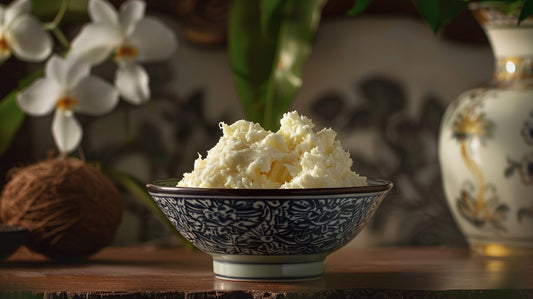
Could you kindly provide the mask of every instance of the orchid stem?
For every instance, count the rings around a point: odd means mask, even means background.
[[[46,24],[45,25],[45,29],[51,31],[59,42],[60,42],[62,46],[69,50],[70,46],[70,43],[63,33],[59,28],[59,25],[64,17],[66,12],[69,5],[70,0],[62,0],[61,5],[56,15],[52,21]]]
[[[52,21],[48,23],[45,24],[45,28],[48,30],[53,30],[53,29],[58,27],[64,16],[69,5],[70,0],[62,0],[61,5],[56,15]]]
[[[61,30],[57,28],[53,28],[55,29],[52,29],[52,33],[55,35],[56,39],[60,42],[62,46],[68,50],[69,48],[70,50],[70,43]]]

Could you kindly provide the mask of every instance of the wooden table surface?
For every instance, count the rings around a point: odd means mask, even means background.
[[[426,248],[391,248],[357,249],[345,247],[326,258],[326,272],[323,278],[309,281],[276,283],[272,282],[240,282],[215,279],[212,273],[211,258],[205,254],[180,248],[157,249],[152,247],[122,248],[105,248],[84,262],[70,263],[57,263],[22,248],[7,260],[0,262],[0,297],[15,298],[22,296],[53,298],[143,297],[150,298],[311,298],[370,297],[374,298],[427,297],[455,298],[460,297],[474,298],[487,296],[497,298],[533,298],[533,258],[487,258],[470,256],[466,249]]]

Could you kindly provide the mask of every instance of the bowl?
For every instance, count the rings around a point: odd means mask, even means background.
[[[271,281],[312,279],[321,277],[324,273],[326,256],[344,246],[358,234],[370,219],[385,196],[392,187],[392,183],[382,179],[368,179],[369,186],[344,188],[297,189],[226,189],[175,187],[179,179],[166,179],[147,184],[147,190],[162,211],[180,233],[197,248],[213,257],[213,274],[218,278],[234,280],[256,280]]]
[[[0,261],[6,259],[10,256],[22,245],[26,242],[28,232],[27,228],[20,226],[6,225],[0,223]]]

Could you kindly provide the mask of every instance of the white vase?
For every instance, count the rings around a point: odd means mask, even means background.
[[[495,73],[493,79],[484,86],[464,92],[448,108],[443,118],[439,140],[439,156],[442,172],[444,188],[450,209],[474,253],[491,256],[533,255],[533,18],[528,18],[517,27],[517,13],[509,14],[504,12],[504,4],[478,2],[470,7],[474,14],[483,27],[491,44],[495,57]]]

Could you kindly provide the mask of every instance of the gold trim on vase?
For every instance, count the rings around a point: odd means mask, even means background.
[[[533,57],[515,56],[510,56],[506,57],[501,57],[497,58],[495,64],[495,68],[494,79],[500,81],[512,80],[521,79],[533,79]]]

